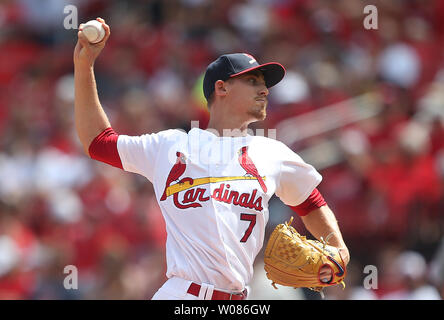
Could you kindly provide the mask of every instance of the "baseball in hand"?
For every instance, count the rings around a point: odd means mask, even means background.
[[[94,44],[98,43],[103,39],[105,35],[105,31],[102,25],[99,21],[95,20],[90,20],[83,25],[82,31],[90,43]]]

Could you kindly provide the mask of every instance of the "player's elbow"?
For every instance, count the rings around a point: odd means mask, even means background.
[[[91,158],[90,151],[90,147],[92,143],[92,141],[83,136],[78,132],[78,136],[80,143],[82,147],[83,153],[89,157],[90,158]]]
[[[92,158],[90,152],[90,144],[83,144],[83,150],[84,154],[90,158]]]

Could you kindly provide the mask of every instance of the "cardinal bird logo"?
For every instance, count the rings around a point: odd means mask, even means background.
[[[260,176],[256,167],[249,156],[248,157],[247,149],[248,151],[248,146],[244,146],[239,150],[238,155],[239,153],[239,157],[238,159],[241,166],[247,173],[248,174],[256,178],[257,178],[258,181],[261,187],[265,194],[267,192],[267,188],[261,176]]]
[[[176,162],[172,168],[168,176],[166,181],[166,185],[162,196],[160,199],[161,201],[166,200],[167,196],[166,191],[167,189],[173,181],[177,181],[180,176],[185,172],[186,167],[185,156],[184,154],[180,152],[176,152],[176,156],[177,156]]]

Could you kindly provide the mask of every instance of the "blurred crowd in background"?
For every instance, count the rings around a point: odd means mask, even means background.
[[[207,65],[221,54],[232,52],[248,52],[260,62],[278,61],[288,69],[285,79],[270,91],[267,121],[256,124],[252,128],[279,128],[282,121],[312,114],[337,103],[355,107],[350,99],[370,93],[377,96],[378,112],[371,116],[300,139],[293,139],[289,146],[296,152],[333,140],[337,159],[317,167],[317,160],[329,159],[332,153],[327,149],[319,151],[313,163],[324,177],[319,189],[337,217],[351,255],[345,291],[338,287],[326,290],[326,299],[442,299],[444,292],[444,2],[436,0],[387,1],[331,0],[248,0],[244,1],[174,0],[131,1],[113,0],[1,0],[0,8],[0,299],[149,299],[166,279],[164,222],[151,185],[145,178],[90,160],[82,151],[73,123],[73,51],[77,38],[77,30],[64,28],[65,6],[74,5],[78,10],[78,24],[102,16],[111,27],[111,37],[95,65],[95,73],[101,102],[115,130],[121,134],[138,135],[173,128],[189,129],[191,120],[197,120],[202,129],[206,129],[208,114],[201,89],[202,77]],[[265,276],[259,254],[250,299],[318,299],[319,295],[307,290],[274,290]],[[275,198],[271,202],[267,233],[295,213]],[[378,10],[377,30],[366,30],[363,25],[365,4],[374,4]],[[64,268],[71,265],[78,269],[78,290],[64,289]],[[298,220],[295,227],[302,233],[307,233]],[[328,127],[328,118],[315,125]]]

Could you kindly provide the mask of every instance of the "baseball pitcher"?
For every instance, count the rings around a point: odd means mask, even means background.
[[[274,62],[259,64],[253,56],[244,53],[224,54],[207,67],[202,88],[211,114],[208,129],[193,128],[187,133],[182,130],[174,129],[137,136],[120,135],[114,131],[99,101],[94,75],[94,63],[110,36],[110,28],[103,19],[97,18],[105,30],[105,38],[97,44],[88,43],[80,25],[74,55],[75,77],[75,123],[78,136],[88,156],[126,171],[143,175],[153,184],[157,200],[166,223],[167,238],[166,249],[168,279],[151,299],[184,299],[241,300],[247,298],[249,284],[253,276],[253,263],[264,243],[265,228],[269,217],[268,202],[274,194],[298,213],[307,228],[319,241],[296,238],[297,233],[288,223],[279,227],[268,244],[265,257],[267,276],[276,284],[317,289],[342,282],[349,256],[335,217],[316,187],[323,180],[320,174],[284,144],[276,140],[248,134],[248,124],[265,119],[269,89],[284,78],[285,70],[281,64]]]

